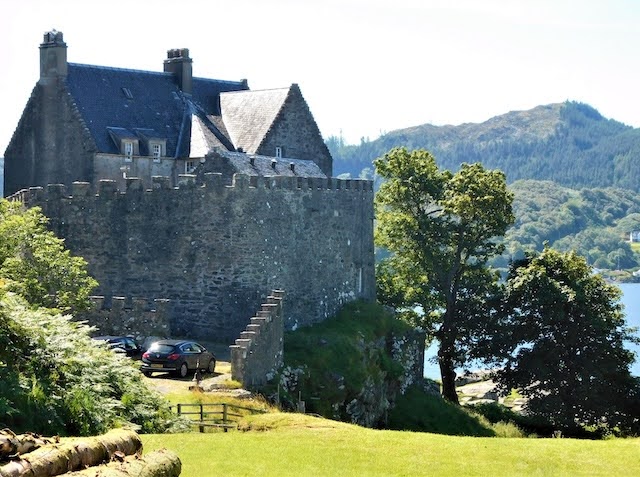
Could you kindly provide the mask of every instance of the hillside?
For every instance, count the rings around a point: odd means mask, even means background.
[[[469,123],[453,126],[435,126],[427,124],[390,132],[372,141],[363,140],[360,145],[346,145],[340,138],[331,137],[326,141],[334,158],[334,175],[349,174],[353,177],[372,177],[373,171],[372,161],[397,145],[411,149],[422,148],[432,151],[441,167],[456,170],[462,162],[481,162],[488,168],[504,170],[510,183],[521,179],[552,180],[563,186],[572,188],[595,187],[615,187],[636,190],[640,187],[640,162],[634,159],[640,155],[640,129],[634,129],[614,120],[605,118],[595,109],[588,105],[574,102],[539,106],[527,111],[516,111],[492,118],[480,124]]]
[[[506,255],[494,264],[506,268],[509,259],[522,257],[525,250],[542,249],[545,241],[558,250],[575,250],[586,258],[589,263],[598,269],[619,270],[635,270],[640,264],[640,258],[628,241],[631,232],[640,230],[640,195],[631,191],[619,188],[586,188],[579,190],[563,187],[551,181],[519,180],[509,186],[515,195],[513,205],[516,222],[508,231],[505,237]],[[631,279],[620,276],[619,279]]]

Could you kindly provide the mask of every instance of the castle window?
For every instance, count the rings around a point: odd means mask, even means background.
[[[185,162],[185,173],[188,174],[194,172],[199,162],[199,161],[194,160],[190,160]]]
[[[125,159],[127,162],[131,162],[132,160],[133,155],[134,151],[134,146],[133,142],[127,141],[125,141],[123,145],[124,147],[124,151]]]
[[[275,149],[275,157],[278,158],[282,158],[283,156],[283,154],[282,147],[278,146]]]
[[[152,144],[152,153],[154,160],[154,162],[160,162],[160,159],[162,155],[162,146],[163,145],[155,143],[157,144]]]

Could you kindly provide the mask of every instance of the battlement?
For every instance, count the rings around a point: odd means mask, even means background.
[[[92,306],[90,310],[76,316],[77,319],[84,320],[90,325],[97,328],[96,335],[117,335],[134,336],[139,343],[144,342],[147,337],[155,336],[166,337],[170,336],[169,322],[171,311],[171,302],[167,299],[152,299],[136,297],[130,298],[119,296],[106,297],[102,296],[90,296]]]
[[[153,194],[161,191],[199,189],[210,191],[258,189],[306,191],[313,190],[334,191],[338,193],[357,192],[366,192],[373,193],[373,181],[357,179],[319,178],[283,176],[252,176],[241,174],[234,174],[231,185],[224,184],[222,173],[205,173],[203,183],[197,184],[195,175],[183,174],[179,176],[177,187],[171,187],[170,177],[160,176],[153,176],[152,181],[152,188],[144,189],[142,180],[134,177],[126,178],[126,191],[120,191],[114,180],[103,179],[98,182],[97,187],[88,182],[74,182],[70,190],[63,184],[50,184],[45,187],[31,187],[27,189],[23,189],[9,197],[10,200],[17,200],[27,205],[40,202],[53,200],[98,197],[102,199],[113,199],[119,196],[128,194],[138,196],[142,193]]]

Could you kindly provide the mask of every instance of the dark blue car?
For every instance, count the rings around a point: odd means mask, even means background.
[[[216,357],[203,346],[196,342],[188,340],[161,340],[153,343],[149,348],[142,356],[142,361],[141,370],[145,376],[151,376],[153,372],[170,372],[179,377],[183,378],[187,376],[190,371],[194,372],[197,370],[204,372],[214,373],[216,362]]]

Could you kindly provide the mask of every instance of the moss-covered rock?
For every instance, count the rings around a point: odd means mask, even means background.
[[[388,412],[392,409],[397,396],[403,394],[413,384],[422,380],[423,370],[425,334],[397,319],[391,312],[376,304],[360,302],[347,304],[335,317],[313,326],[299,329],[285,334],[284,355],[285,366],[273,378],[267,390],[271,397],[290,409],[298,409],[302,400],[306,411],[319,414],[325,417],[354,423],[368,427],[380,427],[386,424]]]

